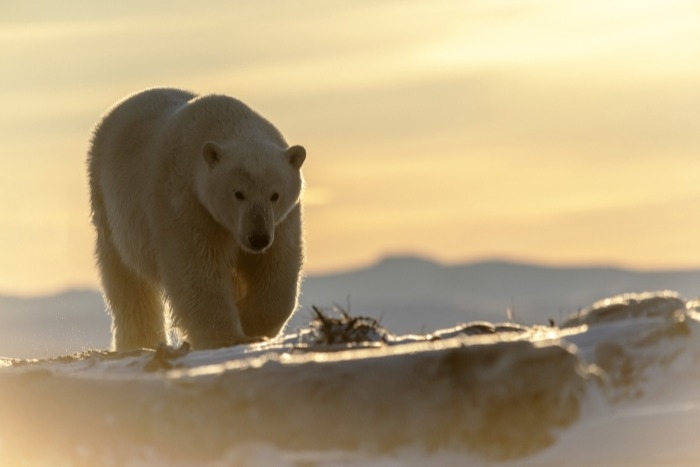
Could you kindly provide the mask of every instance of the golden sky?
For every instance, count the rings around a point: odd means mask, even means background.
[[[307,147],[306,180],[307,273],[317,273],[365,265],[386,254],[413,253],[449,262],[498,257],[558,264],[609,264],[640,268],[700,268],[700,4],[694,0],[503,0],[346,1],[334,0],[89,2],[19,1],[0,2],[0,263],[0,293],[39,293],[73,286],[96,286],[84,159],[92,125],[110,104],[135,90],[160,85],[177,86],[201,93],[223,93],[238,97],[275,123],[291,143]]]

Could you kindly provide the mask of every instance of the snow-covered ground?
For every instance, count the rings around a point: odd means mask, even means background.
[[[321,466],[392,465],[700,465],[700,302],[684,300],[673,292],[618,296],[595,304],[557,327],[474,323],[423,335],[393,336],[371,319],[355,318],[336,312],[321,313],[311,327],[272,342],[211,351],[190,351],[185,347],[120,354],[96,351],[48,360],[3,360],[0,377],[0,465],[317,465]]]

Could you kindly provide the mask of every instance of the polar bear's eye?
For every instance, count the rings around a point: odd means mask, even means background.
[[[245,200],[245,195],[240,191],[235,191],[234,195],[236,199],[241,201]]]
[[[274,192],[271,197],[270,200],[273,202],[277,201],[279,198],[279,193],[275,192]]]

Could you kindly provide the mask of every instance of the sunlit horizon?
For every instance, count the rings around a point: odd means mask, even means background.
[[[310,0],[293,4],[277,1],[253,4],[234,2],[122,2],[117,6],[70,1],[58,3],[11,2],[0,5],[0,53],[3,65],[0,117],[0,256],[0,294],[36,294],[99,285],[93,255],[84,158],[93,125],[107,108],[130,93],[153,86],[174,86],[200,93],[224,93],[239,98],[273,122],[290,142],[307,148],[305,212],[308,275],[365,267],[386,256],[413,255],[451,264],[493,259],[564,266],[608,265],[640,270],[700,269],[700,137],[697,114],[700,103],[700,8],[689,0],[530,2],[394,1],[358,2],[349,7],[343,2]]]

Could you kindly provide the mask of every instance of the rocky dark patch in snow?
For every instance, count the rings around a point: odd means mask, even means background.
[[[174,361],[183,357],[189,353],[191,349],[189,343],[185,342],[178,347],[172,347],[164,343],[160,345],[151,359],[145,366],[146,371],[168,370],[180,367]]]
[[[318,346],[378,344],[386,344],[391,338],[390,333],[380,325],[380,321],[372,317],[360,316],[352,316],[343,309],[337,306],[329,310],[325,310],[313,305],[314,318],[305,332],[300,333],[301,342],[314,347]]]

